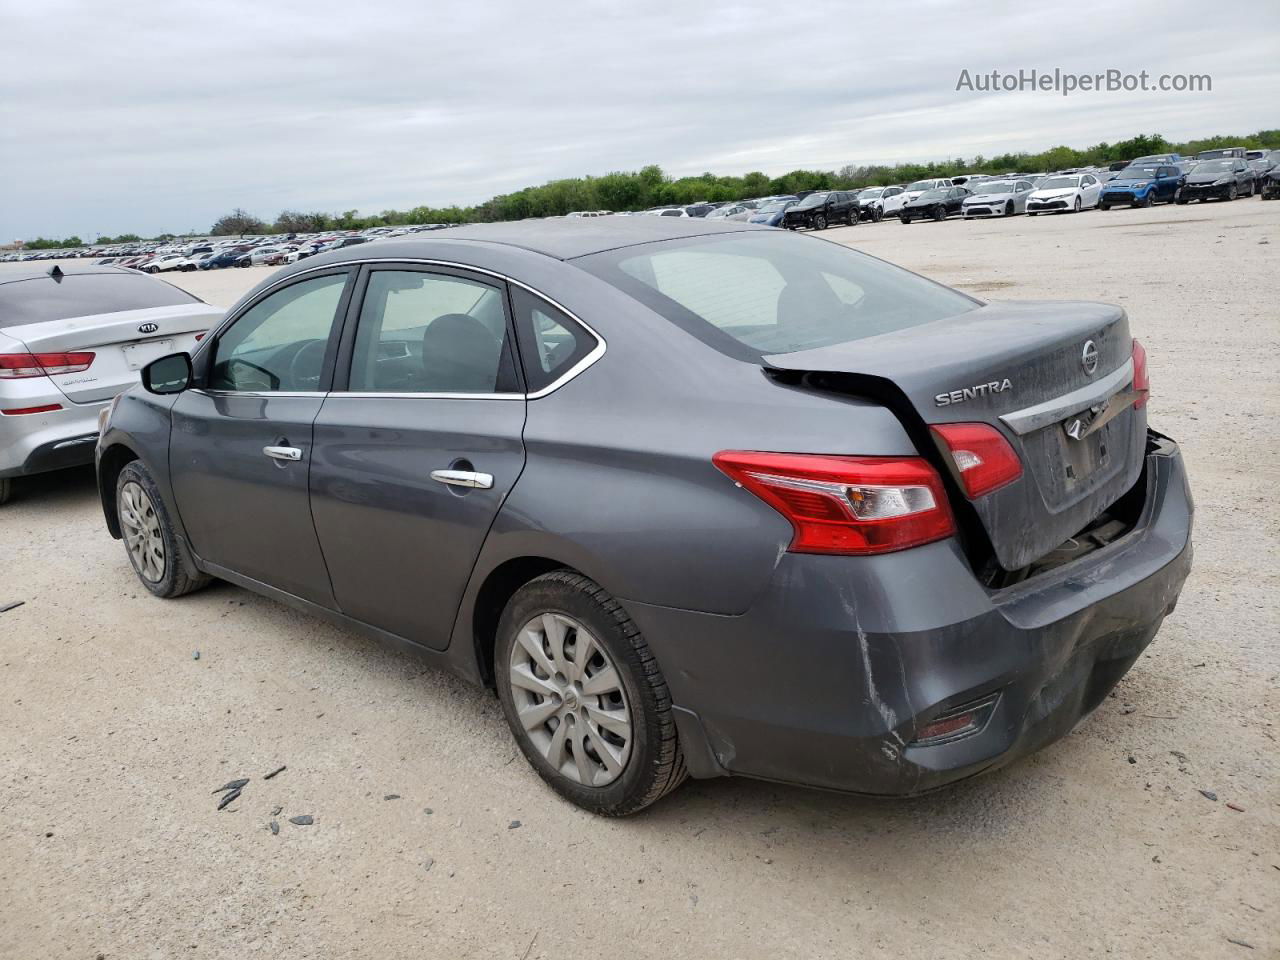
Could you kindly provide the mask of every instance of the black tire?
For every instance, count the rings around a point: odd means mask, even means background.
[[[822,230],[826,228],[827,224],[827,220],[823,214],[816,214],[812,219],[811,223],[813,230]]]
[[[516,742],[532,767],[557,793],[584,809],[603,816],[626,816],[649,806],[679,786],[688,777],[672,712],[671,696],[665,680],[642,634],[617,601],[595,582],[578,573],[561,570],[542,575],[521,587],[507,604],[499,623],[495,653],[495,679],[502,708]],[[629,704],[633,737],[625,766],[613,781],[598,787],[574,781],[551,765],[520,722],[511,683],[507,680],[516,637],[527,623],[547,612],[568,616],[588,628],[612,660]]]
[[[12,493],[12,482],[10,478],[0,478],[0,505],[3,505],[11,499]]]
[[[1015,208],[1013,200],[1006,201],[1005,216],[1010,216],[1014,215]]]
[[[1100,201],[1096,208],[1102,211],[1106,211],[1110,209],[1110,204],[1106,203]]]
[[[1030,217],[1034,217],[1038,215],[1038,212],[1028,211],[1027,210],[1027,215]]]
[[[856,226],[860,220],[860,206],[855,202],[849,209],[847,217],[847,222],[849,226]]]
[[[1189,203],[1189,198],[1187,197],[1180,191],[1175,197],[1175,203],[1178,205],[1185,205]]]
[[[907,225],[911,223],[911,218],[905,214],[900,215],[900,219],[903,225]]]
[[[1229,201],[1234,201],[1238,196],[1238,189],[1235,183],[1232,183],[1229,188],[1226,200]]]
[[[1072,212],[1077,214],[1081,212],[1082,208],[1082,201],[1081,197],[1077,195],[1075,199],[1073,204],[1073,208]]]
[[[946,217],[946,213],[944,208],[940,206],[936,206],[931,210],[930,215],[935,222],[942,222]]]
[[[139,460],[126,465],[118,476],[116,486],[116,508],[120,511],[122,493],[127,484],[136,483],[146,494],[158,525],[164,553],[162,575],[153,581],[140,570],[138,561],[126,542],[126,552],[140,582],[153,594],[162,598],[175,598],[197,590],[207,585],[213,579],[207,575],[189,570],[174,531],[174,526],[154,479]]]
[[[883,217],[883,210],[881,206],[877,205],[872,207],[872,211],[871,216],[872,222],[880,222]]]

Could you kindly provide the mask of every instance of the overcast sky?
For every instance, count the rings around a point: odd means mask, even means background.
[[[669,173],[767,171],[942,158],[1115,140],[1156,131],[1174,139],[1275,127],[1280,121],[1280,2],[1067,2],[1049,5],[978,0],[890,4],[649,2],[639,4],[488,1],[450,4],[405,0],[348,2],[232,0],[107,3],[0,0],[0,238],[205,230],[217,216],[239,205],[269,220],[284,208],[372,213],[394,206],[466,204],[549,179],[660,165]],[[1211,74],[1211,93],[957,93],[960,71],[1072,70]]]

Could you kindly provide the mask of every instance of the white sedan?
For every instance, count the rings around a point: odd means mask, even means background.
[[[1027,199],[1026,211],[1030,217],[1042,212],[1079,212],[1084,209],[1097,207],[1103,184],[1092,174],[1050,176],[1042,181]]]
[[[188,258],[179,253],[159,256],[145,263],[140,269],[144,272],[152,274],[179,269],[186,263]]]

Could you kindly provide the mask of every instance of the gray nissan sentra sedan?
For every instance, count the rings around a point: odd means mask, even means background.
[[[1172,611],[1191,564],[1192,504],[1177,445],[1147,427],[1147,357],[1120,308],[1085,302],[985,303],[830,241],[761,227],[691,220],[607,217],[478,227],[329,253],[277,272],[241,301],[193,353],[160,358],[104,416],[96,463],[107,524],[151,593],[176,598],[218,577],[410,649],[497,693],[516,740],[537,772],[564,797],[599,814],[631,814],[692,777],[740,775],[888,797],[917,794],[1002,765],[1060,738],[1104,699]]]

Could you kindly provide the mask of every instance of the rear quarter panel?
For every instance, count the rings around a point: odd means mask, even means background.
[[[551,394],[529,402],[525,430],[526,468],[499,514],[479,558],[470,590],[503,561],[522,556],[544,557],[574,566],[620,598],[723,614],[741,614],[768,583],[793,534],[789,521],[713,467],[712,455],[726,449],[835,454],[902,455],[916,451],[891,412],[868,401],[832,398],[777,385],[758,366],[725,356],[597,279],[584,275],[575,288],[548,292],[598,331],[608,346],[599,362]]]

